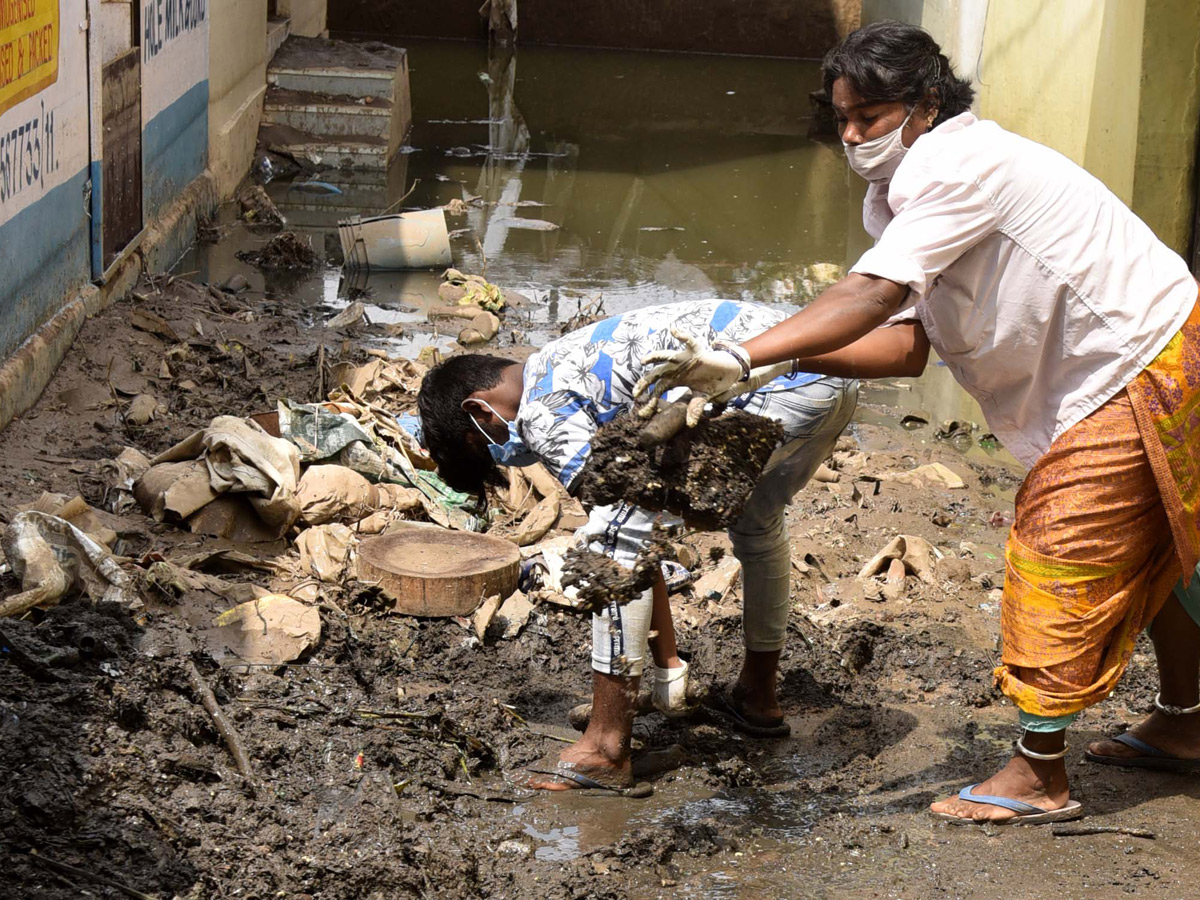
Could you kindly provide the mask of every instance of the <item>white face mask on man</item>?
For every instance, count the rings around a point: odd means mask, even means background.
[[[902,124],[894,130],[878,138],[856,145],[843,142],[849,165],[854,171],[869,182],[885,182],[891,179],[908,149],[903,143],[902,134],[913,114],[915,107],[909,112]]]

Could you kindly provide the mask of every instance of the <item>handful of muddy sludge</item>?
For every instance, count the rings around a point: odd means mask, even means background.
[[[645,440],[643,434],[655,424],[628,413],[600,427],[593,438],[591,456],[579,475],[578,497],[587,506],[609,505],[622,500],[652,510],[669,512],[681,517],[688,526],[701,530],[720,530],[733,525],[739,519],[749,496],[774,450],[783,442],[783,427],[773,420],[736,410],[700,422],[695,428],[685,429],[660,444]]]

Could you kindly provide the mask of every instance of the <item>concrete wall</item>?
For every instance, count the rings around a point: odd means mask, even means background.
[[[214,175],[221,198],[231,196],[248,168],[253,156],[266,88],[267,0],[207,0],[210,6],[208,116],[208,146],[209,166]]]
[[[1011,130],[1056,149],[1100,178],[1178,252],[1186,252],[1192,229],[1197,132],[1200,121],[1200,5],[1194,0],[1061,0],[993,3],[977,0],[863,0],[863,22],[892,18],[926,27],[942,45],[961,75],[972,77],[977,89],[976,112]]]
[[[0,191],[0,339],[0,360],[9,355],[22,341],[57,312],[65,297],[81,289],[90,278],[89,221],[86,199],[90,165],[87,36],[76,24],[87,19],[85,0],[35,0],[34,14],[55,19],[52,40],[57,69],[52,81],[23,99],[17,99],[27,86],[31,90],[51,77],[52,65],[47,65],[17,81],[8,69],[0,80]],[[15,30],[10,26],[0,49],[1,59]]]
[[[210,0],[196,0],[182,5],[175,0],[143,0],[141,26],[142,31],[143,215],[145,222],[154,219],[175,200],[181,191],[205,170],[208,158],[209,57]]]
[[[292,34],[310,37],[319,37],[327,34],[327,0],[278,0],[277,9],[278,15],[291,18],[290,30]]]
[[[1198,134],[1200,127],[1200,4],[1194,0],[1147,0],[1142,43],[1142,86],[1138,124],[1138,137],[1133,186],[1133,207],[1167,244],[1184,253],[1197,220],[1190,215],[1195,198]],[[1200,275],[1200,265],[1194,264],[1194,270]]]

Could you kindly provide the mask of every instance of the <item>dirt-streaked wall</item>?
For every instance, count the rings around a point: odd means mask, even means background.
[[[209,50],[210,64],[208,113],[209,167],[215,175],[221,197],[230,196],[250,165],[261,119],[266,86],[267,46],[267,0],[210,0]]]
[[[518,43],[814,58],[819,57],[839,38],[858,25],[861,0],[658,0],[652,3],[636,0],[518,0]],[[486,21],[479,15],[479,0],[340,0],[330,6],[329,30],[381,34],[466,39],[486,39]]]

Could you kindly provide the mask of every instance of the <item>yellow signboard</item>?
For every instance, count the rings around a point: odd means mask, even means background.
[[[0,114],[54,83],[58,78],[59,0],[0,0]]]

